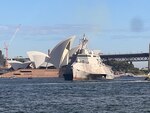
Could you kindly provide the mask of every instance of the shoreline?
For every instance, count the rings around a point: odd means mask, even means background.
[[[8,72],[0,75],[0,78],[48,78],[55,77],[59,77],[59,70],[57,69],[18,69],[20,70],[12,71]]]

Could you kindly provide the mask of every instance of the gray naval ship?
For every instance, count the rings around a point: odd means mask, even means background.
[[[104,64],[101,59],[99,54],[95,53],[87,48],[87,45],[88,41],[86,37],[85,38],[85,34],[81,40],[79,45],[73,48],[71,48],[71,45],[75,37],[75,36],[72,37],[66,40],[59,43],[52,51],[50,55],[51,59],[51,64],[52,62],[54,66],[60,69],[59,73],[60,77],[64,77],[66,81],[67,80],[80,80],[99,79],[113,79],[114,77],[113,71],[112,71],[110,67]]]

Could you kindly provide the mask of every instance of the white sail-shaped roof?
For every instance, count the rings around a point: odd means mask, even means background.
[[[73,36],[63,41],[56,45],[52,51],[51,50],[50,57],[50,62],[57,68],[59,68],[64,65],[67,65],[69,57],[69,52],[71,48],[71,46],[75,38],[75,36]]]
[[[8,62],[14,70],[23,69],[27,68],[29,66],[31,62],[30,61],[22,63],[22,62],[14,60],[8,60]]]
[[[70,57],[74,54],[80,49],[80,45],[77,46],[73,48],[69,51],[69,57]]]
[[[29,58],[34,64],[35,68],[39,68],[42,64],[46,62],[47,63],[49,63],[49,59],[50,59],[48,55],[44,53],[36,51],[31,51],[27,52],[27,54]]]

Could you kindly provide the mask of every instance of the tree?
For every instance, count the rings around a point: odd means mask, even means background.
[[[128,73],[138,74],[141,73],[139,69],[134,67],[135,66],[131,63],[124,61],[117,61],[114,60],[105,62],[104,63],[110,66],[112,66],[112,70],[114,71],[118,71]]]

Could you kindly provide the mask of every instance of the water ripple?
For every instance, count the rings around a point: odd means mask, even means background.
[[[149,91],[150,82],[140,81],[121,81],[117,80],[105,81],[81,81],[67,82],[62,79],[58,79],[54,78],[55,79],[34,79],[30,80],[26,79],[0,79],[0,113],[141,113],[150,113],[150,89]]]

